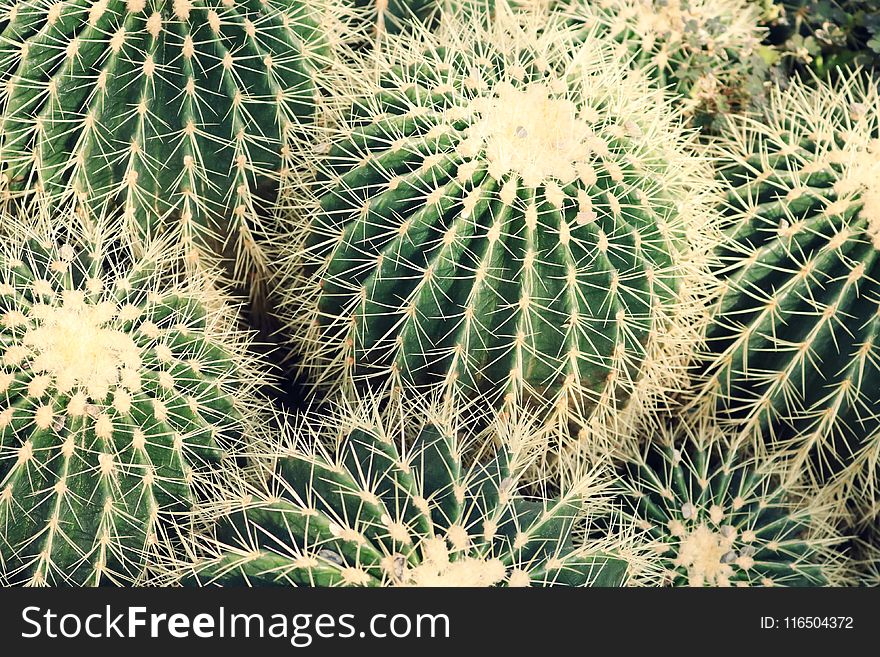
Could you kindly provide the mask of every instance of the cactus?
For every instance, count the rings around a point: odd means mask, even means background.
[[[624,582],[628,561],[609,550],[620,543],[616,537],[588,543],[574,541],[575,529],[593,514],[607,512],[608,491],[599,471],[588,472],[556,498],[532,498],[522,493],[522,474],[530,463],[530,436],[528,423],[496,422],[491,431],[513,448],[486,449],[488,441],[483,440],[475,455],[473,426],[460,413],[433,406],[418,406],[382,415],[374,400],[340,405],[336,418],[330,424],[322,420],[279,451],[277,466],[262,489],[250,489],[235,502],[217,505],[222,511],[215,527],[196,540],[202,556],[193,564],[175,569],[189,584],[333,586],[617,586]],[[322,447],[328,436],[337,438],[335,446]],[[225,492],[216,497],[226,500],[236,496]]]
[[[855,542],[856,550],[854,568],[856,572],[856,579],[860,585],[870,587],[880,587],[880,529],[875,525],[865,529],[864,535]]]
[[[710,440],[711,434],[694,435],[682,430],[650,446],[641,458],[629,461],[622,470],[620,484],[623,491],[621,506],[645,532],[644,540],[654,552],[656,563],[637,578],[637,583],[659,586],[823,586],[845,583],[845,558],[840,546],[843,541],[829,521],[827,509],[783,487],[772,463],[757,463],[745,457],[741,448],[725,446],[721,440]]]
[[[713,216],[703,205],[711,185],[701,162],[684,152],[693,136],[682,131],[677,117],[641,77],[613,57],[613,44],[598,35],[577,48],[575,31],[543,13],[517,15],[499,5],[491,25],[447,15],[437,34],[389,37],[382,50],[328,82],[326,94],[335,127],[322,134],[317,147],[298,153],[315,178],[299,182],[291,193],[294,225],[283,255],[278,290],[294,350],[304,353],[303,368],[316,384],[337,388],[388,381],[406,390],[441,389],[469,396],[480,394],[498,407],[541,409],[549,426],[567,426],[570,420],[596,439],[631,435],[633,419],[681,391],[684,365],[698,342],[705,290],[712,285],[706,255],[715,245]],[[304,215],[312,218],[305,245],[298,241]]]
[[[123,249],[110,243],[106,235],[58,234],[4,243],[0,257],[0,329],[2,340],[0,372],[0,577],[11,584],[50,585],[124,584],[140,580],[147,556],[164,541],[167,516],[190,508],[214,467],[222,474],[225,453],[241,441],[251,425],[255,358],[247,355],[245,337],[227,325],[230,311],[208,285],[195,280],[175,286],[162,267],[169,256],[149,252],[129,266]]]
[[[815,81],[816,90],[797,80],[786,90],[775,90],[763,117],[731,121],[719,154],[719,173],[728,188],[723,206],[729,220],[728,237],[720,255],[726,263],[724,289],[708,338],[712,350],[703,398],[713,404],[725,421],[733,422],[743,439],[752,439],[758,451],[786,458],[790,473],[839,501],[842,509],[848,496],[861,505],[860,512],[875,516],[880,506],[877,475],[880,470],[880,356],[877,282],[880,278],[880,129],[877,84],[855,75],[832,86]]]
[[[635,65],[646,68],[659,85],[671,88],[679,98],[685,112],[700,124],[710,127],[720,115],[748,108],[754,99],[763,95],[763,77],[767,67],[759,53],[764,30],[759,27],[761,9],[746,0],[571,0],[558,8],[576,25],[601,25],[619,44],[623,57],[631,57]]]
[[[50,216],[73,207],[100,218],[108,206],[117,213],[134,245],[160,234],[175,235],[191,257],[234,259],[230,273],[236,282],[264,279],[266,264],[258,239],[263,234],[266,188],[286,174],[289,133],[313,114],[314,72],[328,57],[334,36],[330,24],[332,3],[317,0],[99,0],[94,2],[42,0],[1,0],[0,5],[0,157],[4,195],[36,194],[50,202]]]

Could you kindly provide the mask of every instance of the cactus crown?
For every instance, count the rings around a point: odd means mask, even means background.
[[[645,532],[644,539],[656,555],[654,567],[642,574],[643,584],[682,586],[807,586],[840,585],[844,576],[844,559],[839,546],[844,541],[834,530],[827,510],[785,488],[771,462],[760,464],[744,456],[742,448],[728,447],[706,435],[695,437],[685,432],[649,447],[641,458],[627,462],[619,483],[624,488],[623,507]]]
[[[162,540],[159,515],[187,509],[194,501],[208,465],[222,460],[226,449],[240,441],[248,429],[252,412],[252,357],[245,355],[246,339],[227,326],[219,295],[195,280],[176,287],[162,270],[163,259],[148,254],[130,265],[122,249],[111,246],[106,235],[58,235],[7,242],[0,254],[0,502],[0,569],[7,581],[37,584],[81,584],[124,583],[138,580],[148,553]]]
[[[832,86],[817,81],[815,90],[800,82],[774,92],[764,117],[733,121],[720,150],[720,173],[728,187],[724,208],[729,220],[729,237],[723,250],[725,287],[709,338],[714,353],[705,392],[744,435],[754,434],[756,448],[790,456],[791,471],[833,495],[859,489],[861,501],[876,510],[880,421],[876,409],[880,399],[878,284],[880,277],[880,127],[877,84],[855,75]]]
[[[190,579],[203,583],[402,586],[479,586],[620,585],[626,570],[626,561],[607,553],[615,538],[591,544],[575,544],[573,527],[593,513],[604,511],[609,495],[598,473],[587,474],[557,499],[524,497],[522,474],[529,464],[530,427],[520,424],[498,422],[493,428],[496,437],[515,448],[478,451],[471,466],[465,454],[474,443],[461,417],[435,406],[410,417],[381,415],[374,401],[344,408],[333,425],[306,433],[277,456],[278,466],[263,491],[248,490],[239,504],[220,505],[221,519],[200,547],[204,557],[188,570]],[[337,447],[325,450],[320,443],[336,433]]]
[[[332,3],[316,0],[99,0],[88,2],[44,0],[0,1],[0,115],[0,154],[5,195],[36,194],[54,209],[72,207],[99,217],[108,205],[120,216],[125,228],[122,235],[136,243],[164,232],[177,238],[190,252],[214,257],[235,254],[237,281],[265,265],[256,239],[261,233],[258,186],[285,175],[288,132],[312,114],[313,72],[328,56],[334,32],[330,24]]]
[[[703,307],[700,296],[711,282],[705,260],[714,240],[713,223],[703,204],[709,187],[700,162],[683,152],[692,136],[683,132],[677,117],[637,72],[629,72],[614,55],[613,43],[597,35],[578,46],[574,32],[556,17],[540,14],[518,15],[500,6],[489,25],[448,15],[436,34],[388,37],[382,50],[328,82],[329,113],[335,118],[317,148],[301,152],[316,180],[300,183],[294,214],[308,213],[312,221],[307,243],[290,247],[279,290],[286,301],[285,316],[312,380],[334,386],[386,379],[406,389],[432,387],[484,395],[495,405],[536,405],[562,424],[573,417],[598,434],[625,433],[630,411],[652,405],[679,388],[683,363],[697,342]]]

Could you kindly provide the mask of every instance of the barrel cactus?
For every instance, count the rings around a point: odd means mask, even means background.
[[[814,586],[841,585],[846,573],[843,541],[833,528],[826,509],[784,487],[772,463],[758,463],[746,457],[742,448],[723,446],[723,442],[681,432],[670,440],[657,440],[642,457],[626,463],[621,475],[621,506],[645,532],[644,540],[655,553],[656,562],[640,583],[656,586]]]
[[[866,512],[877,513],[880,459],[880,354],[877,282],[880,278],[880,129],[877,83],[853,76],[832,86],[817,82],[815,90],[800,81],[773,93],[764,117],[732,121],[719,156],[719,171],[728,186],[724,208],[729,220],[728,237],[721,254],[726,263],[724,290],[709,334],[712,351],[704,397],[761,451],[788,458],[791,474],[845,503],[847,496],[859,501]]]
[[[333,3],[316,0],[102,0],[91,2],[43,0],[1,0],[0,5],[0,153],[3,192],[7,197],[24,194],[49,200],[52,211],[73,207],[91,216],[102,216],[108,206],[118,215],[134,245],[162,233],[175,236],[192,257],[229,260],[235,280],[265,277],[265,260],[258,240],[263,231],[261,209],[272,183],[285,175],[291,131],[313,114],[314,74],[329,55],[335,32],[331,25]]]
[[[709,125],[721,115],[748,107],[755,98],[763,95],[763,76],[767,68],[759,53],[764,30],[759,26],[761,10],[748,0],[570,0],[558,7],[576,25],[590,26],[599,25],[618,42],[622,57],[630,57],[635,65],[645,68],[660,86],[672,88],[686,113],[701,125]]]
[[[529,464],[528,426],[509,422],[496,423],[493,432],[510,433],[503,441],[516,447],[481,451],[465,456],[474,446],[472,426],[457,414],[426,407],[391,417],[378,414],[375,402],[346,406],[332,424],[302,433],[278,454],[277,466],[262,489],[250,489],[233,504],[217,505],[222,512],[213,529],[196,541],[202,558],[176,571],[190,584],[209,585],[383,586],[619,586],[625,579],[628,561],[610,551],[617,542],[615,536],[595,543],[576,542],[574,529],[592,513],[607,512],[608,491],[599,472],[587,473],[557,498],[524,496],[522,474]],[[329,435],[338,439],[328,449],[321,446]],[[216,497],[229,500],[229,492]]]
[[[167,515],[189,509],[212,468],[222,468],[227,451],[240,442],[252,423],[254,360],[245,354],[246,339],[225,324],[230,309],[219,304],[217,293],[195,281],[176,287],[159,266],[166,257],[148,253],[133,265],[126,265],[123,251],[105,239],[64,236],[60,234],[4,244],[0,253],[0,525],[0,572],[7,583],[38,585],[95,585],[135,583],[142,575],[146,556],[161,544]]]
[[[628,435],[634,417],[679,392],[686,361],[698,342],[705,290],[711,286],[707,254],[715,244],[713,214],[704,209],[710,185],[700,162],[685,151],[693,135],[681,130],[679,116],[657,97],[643,77],[616,58],[613,43],[597,34],[578,47],[578,33],[553,16],[514,12],[499,6],[489,25],[446,15],[438,32],[388,38],[381,52],[329,82],[326,94],[336,126],[321,133],[317,147],[301,152],[313,178],[295,185],[293,226],[278,284],[286,323],[312,382],[338,387],[388,381],[405,390],[439,389],[483,396],[497,407],[535,407],[560,426],[572,421],[592,437]],[[296,238],[303,230],[302,217],[311,218],[304,244]]]

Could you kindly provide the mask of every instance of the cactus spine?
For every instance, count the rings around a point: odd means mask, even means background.
[[[764,117],[732,121],[720,155],[719,171],[728,186],[724,208],[729,220],[729,239],[723,248],[725,287],[709,336],[713,352],[705,395],[745,439],[752,438],[758,450],[787,458],[791,474],[844,503],[847,496],[859,502],[859,511],[871,517],[880,509],[876,492],[880,467],[880,366],[878,281],[880,277],[880,141],[877,84],[854,76],[831,87],[817,80],[815,89],[796,81],[786,90],[775,90]]]
[[[500,6],[489,26],[448,16],[438,35],[392,36],[365,66],[377,76],[364,76],[360,65],[340,72],[326,91],[336,123],[314,149],[302,152],[316,178],[296,185],[314,195],[294,194],[296,232],[304,213],[312,219],[306,244],[291,247],[279,287],[295,349],[304,352],[304,369],[319,383],[340,387],[371,381],[389,381],[406,389],[441,389],[485,396],[498,407],[535,406],[548,415],[548,424],[566,426],[570,419],[596,437],[629,435],[633,418],[679,390],[684,363],[697,343],[705,289],[711,284],[706,254],[714,245],[714,223],[702,204],[710,186],[700,162],[683,152],[688,140],[673,114],[637,73],[629,73],[613,55],[613,44],[597,35],[578,48],[573,31],[547,15],[518,16]]]
[[[329,5],[321,0],[64,0],[3,0],[0,4],[0,116],[0,150],[5,195],[35,194],[51,202],[50,208],[66,211],[73,205],[90,216],[101,217],[108,206],[123,220],[126,235],[135,243],[160,234],[174,235],[193,257],[233,256],[235,281],[265,277],[265,264],[258,239],[264,230],[260,221],[262,188],[286,174],[289,132],[313,114],[314,72],[328,55],[332,39]]]
[[[534,499],[524,496],[522,474],[530,464],[531,436],[529,425],[498,421],[491,430],[511,448],[487,449],[486,439],[474,455],[474,431],[461,415],[434,406],[383,414],[373,400],[344,405],[335,422],[298,437],[298,442],[279,452],[277,468],[261,491],[249,489],[239,502],[217,506],[222,512],[216,526],[199,541],[203,557],[194,565],[177,569],[190,583],[319,586],[618,586],[624,581],[628,562],[608,551],[618,543],[615,536],[595,543],[577,543],[575,529],[593,513],[607,511],[608,492],[598,472],[585,474],[559,497]],[[328,438],[337,446],[321,447]]]
[[[139,581],[148,555],[163,539],[163,519],[171,512],[188,511],[213,469],[222,465],[226,450],[246,436],[255,404],[252,389],[252,358],[245,353],[246,341],[223,319],[230,311],[210,288],[195,281],[176,287],[160,267],[164,259],[148,255],[131,265],[122,265],[126,255],[103,236],[62,238],[61,234],[5,244],[0,257],[0,507],[0,572],[9,583],[39,585],[79,585],[122,584]]]

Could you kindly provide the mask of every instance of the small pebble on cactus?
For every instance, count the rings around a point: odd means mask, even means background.
[[[148,253],[130,265],[123,250],[105,236],[64,235],[60,233],[3,244],[0,256],[0,570],[7,583],[38,585],[97,585],[139,582],[149,553],[162,541],[165,516],[189,509],[214,470],[222,472],[227,451],[240,443],[253,425],[255,360],[247,354],[247,338],[228,325],[230,309],[205,281],[176,285],[161,269],[169,257]]]
[[[764,116],[731,121],[718,155],[720,175],[727,187],[723,208],[728,220],[728,237],[722,250],[724,289],[709,334],[711,353],[704,398],[744,436],[752,437],[756,450],[787,458],[791,476],[836,499],[842,510],[848,498],[858,501],[860,514],[875,515],[880,507],[877,494],[880,469],[880,293],[880,125],[877,83],[855,75],[834,84],[793,82],[787,90],[774,90]]]
[[[702,163],[686,151],[694,135],[682,131],[679,118],[641,76],[617,57],[613,41],[598,34],[583,40],[557,16],[533,12],[518,14],[499,6],[490,25],[446,15],[437,35],[418,30],[413,36],[389,37],[380,51],[328,81],[325,94],[333,125],[316,136],[317,146],[297,153],[310,175],[292,190],[292,227],[283,255],[278,288],[285,322],[311,381],[337,388],[385,381],[405,389],[441,389],[486,397],[496,407],[536,407],[546,414],[548,426],[575,424],[591,437],[629,436],[636,417],[683,391],[682,372],[699,339],[705,308],[703,297],[712,284],[707,262],[716,237],[713,217],[704,204],[713,184]]]
[[[293,444],[278,451],[277,467],[261,491],[249,487],[236,503],[228,501],[235,494],[223,493],[216,524],[195,542],[201,559],[170,571],[190,584],[333,586],[618,586],[625,582],[628,560],[614,552],[626,542],[614,536],[587,543],[577,541],[579,524],[609,510],[607,482],[598,471],[586,473],[557,498],[525,496],[522,475],[530,463],[530,428],[526,423],[498,422],[491,429],[502,442],[516,447],[487,450],[488,441],[474,442],[473,425],[457,414],[431,405],[392,416],[380,412],[374,400],[345,404],[331,423],[321,420],[308,432],[305,425]]]

